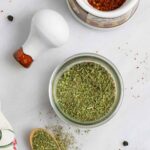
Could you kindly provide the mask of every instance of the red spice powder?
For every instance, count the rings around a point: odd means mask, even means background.
[[[127,0],[88,0],[89,4],[90,4],[95,8],[102,11],[110,11],[114,10],[118,8],[122,5],[123,5],[123,3]]]

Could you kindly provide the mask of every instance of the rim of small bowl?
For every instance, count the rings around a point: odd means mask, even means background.
[[[120,7],[114,10],[110,11],[102,11],[98,10],[91,5],[89,4],[88,0],[76,0],[79,5],[86,11],[95,16],[102,18],[114,18],[119,17],[125,14],[129,11],[137,4],[139,0],[126,0],[126,2]]]
[[[123,98],[124,94],[124,86],[122,77],[118,69],[117,68],[111,61],[104,57],[100,55],[93,53],[80,53],[78,54],[72,55],[72,56],[66,59],[60,64],[55,68],[50,78],[48,91],[49,95],[49,100],[52,107],[55,112],[60,119],[66,123],[70,124],[77,127],[86,128],[94,128],[102,125],[106,123],[113,118],[118,111],[122,103]],[[97,58],[104,61],[105,62],[113,69],[117,76],[119,80],[121,89],[120,90],[120,98],[116,107],[108,117],[101,121],[97,123],[91,124],[85,124],[79,123],[72,121],[69,119],[59,111],[55,103],[55,101],[53,95],[53,82],[56,76],[58,71],[62,68],[64,64],[71,60],[75,58],[82,57],[82,56],[93,57]]]

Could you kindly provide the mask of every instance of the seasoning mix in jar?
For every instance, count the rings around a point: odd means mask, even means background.
[[[124,23],[132,17],[136,10],[139,4],[139,0],[67,0],[67,4],[68,4],[70,10],[75,18],[85,25],[89,27],[91,27],[95,29],[106,28],[110,28],[118,26]]]
[[[102,124],[108,121],[115,113],[121,102],[123,91],[123,87],[122,80],[118,71],[115,66],[106,59],[98,55],[93,54],[84,54],[76,55],[72,57],[67,60],[60,66],[55,70],[51,78],[50,83],[49,89],[50,101],[52,106],[59,117],[65,121],[78,126],[85,127],[94,127]]]
[[[57,82],[56,89],[56,103],[58,107],[66,117],[70,119],[78,122],[82,122],[86,123],[90,122],[94,122],[104,117],[107,115],[115,103],[116,89],[114,81],[109,72],[103,67],[101,65],[94,62],[81,62],[83,63],[76,64],[69,69],[64,72],[60,77]]]

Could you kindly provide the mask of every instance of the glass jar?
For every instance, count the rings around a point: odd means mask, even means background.
[[[122,78],[119,72],[115,66],[114,64],[104,57],[96,54],[90,53],[82,53],[73,56],[67,59],[55,69],[51,77],[49,85],[49,96],[51,105],[58,116],[64,121],[70,124],[77,126],[86,128],[91,127],[95,127],[103,124],[110,120],[116,113],[122,101],[123,95],[123,91],[124,91],[123,87],[123,83]],[[111,75],[114,81],[116,87],[116,91],[115,102],[112,107],[109,113],[102,118],[93,122],[88,122],[88,123],[76,121],[66,116],[65,115],[59,108],[57,104],[56,93],[57,82],[62,74],[67,70],[74,65],[83,62],[93,62],[98,63],[108,71]]]

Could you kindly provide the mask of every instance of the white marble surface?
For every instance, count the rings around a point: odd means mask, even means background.
[[[87,28],[76,21],[72,16],[67,7],[65,0],[1,0],[0,3],[0,9],[5,11],[0,13],[0,98],[2,101],[2,110],[16,130],[20,150],[25,150],[30,149],[28,142],[29,133],[32,128],[38,127],[42,127],[53,124],[58,120],[63,125],[58,118],[51,119],[51,114],[46,114],[51,109],[48,96],[48,87],[49,79],[53,69],[62,61],[73,54],[81,52],[97,52],[114,62],[122,74],[125,86],[125,94],[123,103],[117,115],[113,119],[103,126],[91,130],[89,134],[81,136],[76,135],[81,150],[150,150],[150,79],[150,1],[148,0],[141,1],[140,6],[134,16],[128,22],[116,29],[98,31]],[[31,17],[36,11],[43,8],[48,8],[53,9],[61,13],[69,23],[71,34],[69,42],[61,48],[54,49],[47,51],[39,58],[35,62],[30,69],[27,70],[20,67],[14,60],[12,56],[13,52],[23,44],[29,33]],[[12,22],[7,21],[6,16],[12,14],[16,19]],[[129,141],[129,146],[124,148],[121,144],[123,140]]]

